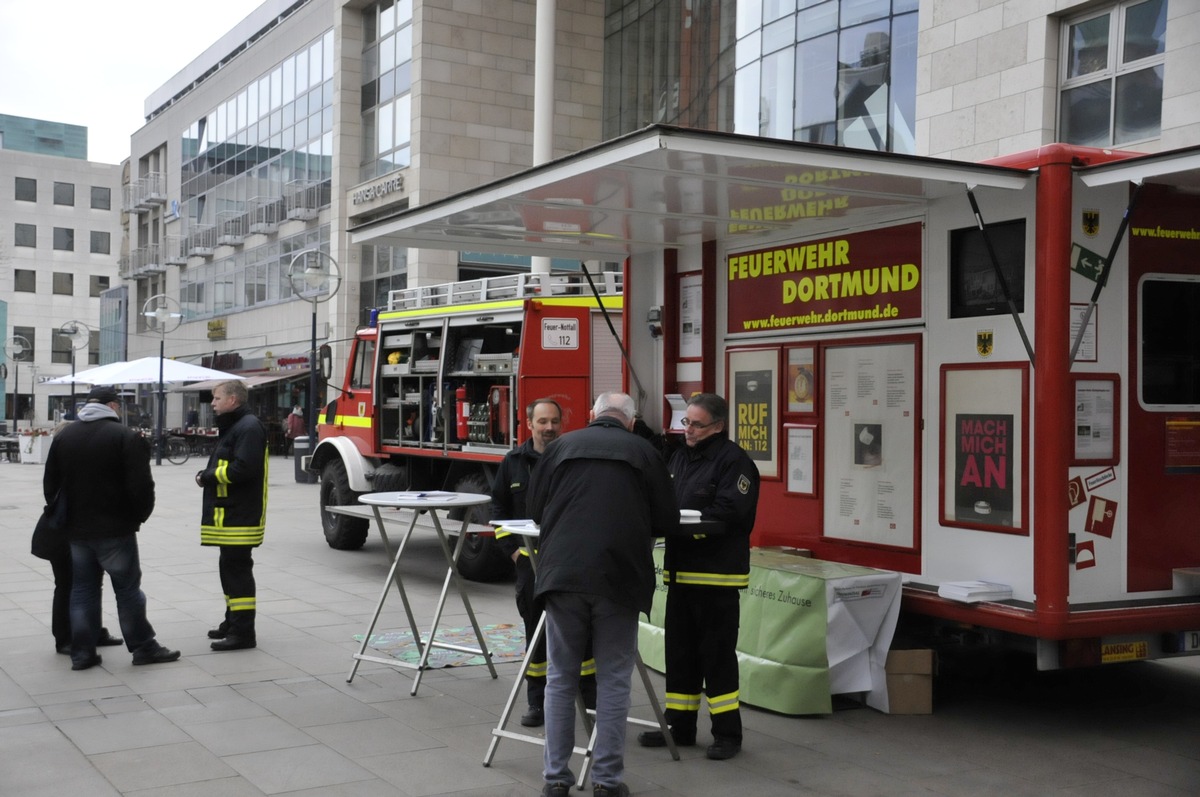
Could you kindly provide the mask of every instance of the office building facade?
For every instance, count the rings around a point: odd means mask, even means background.
[[[0,294],[8,300],[3,342],[6,377],[0,381],[4,398],[3,419],[12,429],[14,421],[31,424],[53,423],[71,408],[70,385],[46,385],[44,380],[71,375],[73,366],[81,371],[100,361],[100,296],[118,284],[118,249],[123,236],[120,215],[121,166],[86,161],[87,129],[81,126],[0,114],[0,255]],[[78,385],[78,392],[86,394],[86,386]]]

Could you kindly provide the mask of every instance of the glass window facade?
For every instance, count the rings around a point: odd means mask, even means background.
[[[362,162],[360,180],[364,181],[408,166],[411,158],[411,122],[412,0],[384,0],[369,6],[363,11],[364,39],[361,110],[363,115]]]
[[[212,227],[231,214],[251,214],[251,209],[273,202],[283,207],[289,196],[302,196],[307,203],[315,196],[318,207],[328,206],[333,154],[333,32],[328,31],[222,101],[181,133],[181,213],[188,234]]]
[[[360,284],[361,310],[360,324],[368,324],[370,308],[387,306],[390,291],[407,288],[407,249],[402,247],[363,245],[362,250],[362,280]]]
[[[14,291],[21,292],[36,293],[36,271],[31,269],[24,269],[16,268],[14,271]]]
[[[22,357],[22,362],[36,362],[36,331],[34,327],[26,326],[13,326],[13,337],[23,337],[29,344]]]
[[[107,276],[101,276],[93,275],[89,277],[89,296],[93,298],[99,298],[104,291],[107,291],[110,285],[110,278]]]
[[[695,0],[691,5],[658,0],[609,0],[606,6],[605,137],[615,137],[654,122],[881,151],[915,153],[917,0]]]
[[[201,265],[190,267],[181,273],[180,290],[180,303],[186,320],[210,318],[291,300],[293,296],[288,271],[292,257],[302,249],[318,249],[329,253],[330,234],[328,225],[260,246],[247,248],[230,257],[217,259]]]
[[[1158,138],[1161,131],[1167,0],[1138,0],[1117,4],[1067,22],[1063,27],[1061,90],[1059,106],[1059,138],[1066,143],[1101,147],[1124,145]]]

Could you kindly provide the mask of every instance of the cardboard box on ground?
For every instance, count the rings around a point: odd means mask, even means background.
[[[933,710],[932,702],[933,680],[937,667],[935,651],[929,649],[889,650],[886,663],[889,709],[890,714],[931,714]]]

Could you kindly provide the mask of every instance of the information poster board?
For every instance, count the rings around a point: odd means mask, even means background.
[[[1074,390],[1074,444],[1072,465],[1119,464],[1119,376],[1115,374],[1078,374],[1073,376]]]
[[[872,341],[868,343],[824,347],[824,373],[823,498],[824,537],[914,550],[918,520],[915,493],[920,465],[918,353],[916,341]]]
[[[1027,472],[1028,430],[1027,425],[1028,363],[973,364],[943,365],[941,377],[942,430],[940,499],[942,524],[1020,534],[1028,534]]]
[[[778,397],[779,352],[778,348],[729,351],[727,363],[727,395],[730,407],[728,429],[731,439],[743,448],[755,463],[762,478],[778,477],[778,443],[776,438],[777,422],[779,416]]]

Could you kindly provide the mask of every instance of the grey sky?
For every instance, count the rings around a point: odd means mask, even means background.
[[[259,3],[255,0],[205,0],[201,3],[165,3],[153,0],[122,0],[112,3],[89,0],[61,0],[51,3],[28,0],[0,0],[0,113],[87,126],[90,160],[117,164],[129,155],[129,136],[143,124],[144,99],[252,11]]]

